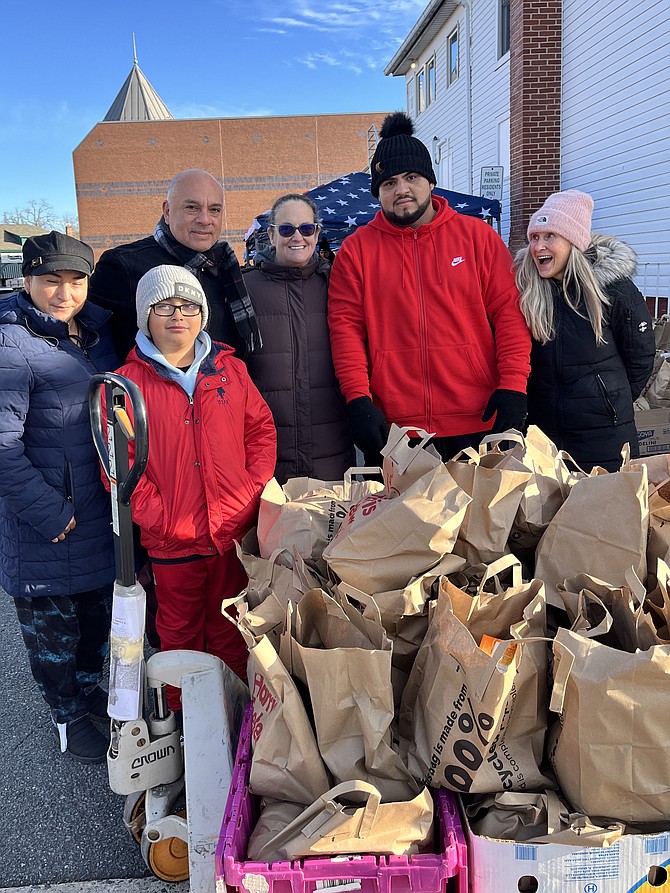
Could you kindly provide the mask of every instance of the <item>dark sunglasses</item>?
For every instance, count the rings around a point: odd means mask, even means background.
[[[271,224],[270,226],[276,228],[280,236],[287,238],[292,237],[297,230],[303,237],[309,237],[314,235],[318,227],[317,223],[305,223],[296,227],[290,224]]]

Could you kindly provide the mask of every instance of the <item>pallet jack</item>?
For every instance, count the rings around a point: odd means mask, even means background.
[[[107,765],[111,790],[126,797],[123,822],[140,849],[146,865],[155,876],[167,882],[190,880],[190,893],[215,893],[214,856],[234,764],[237,739],[245,705],[250,696],[246,685],[216,656],[189,650],[156,653],[144,661],[144,628],[146,593],[136,578],[130,498],[148,462],[149,444],[146,409],[140,390],[133,382],[113,372],[93,376],[88,394],[93,440],[110,485],[116,568],[110,640],[110,681],[108,711],[111,721]],[[183,736],[166,701],[165,685],[182,688]]]

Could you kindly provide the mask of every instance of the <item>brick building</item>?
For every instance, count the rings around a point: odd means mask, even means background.
[[[204,168],[220,180],[224,189],[224,220],[222,237],[228,240],[242,259],[245,233],[256,215],[268,209],[276,198],[287,192],[302,192],[352,171],[367,169],[369,142],[375,147],[376,132],[387,112],[352,114],[182,120],[174,120],[135,62],[131,72],[102,123],[98,123],[73,152],[75,178],[81,238],[92,246],[97,256],[105,249],[144,237],[154,231],[170,179],[184,168]]]

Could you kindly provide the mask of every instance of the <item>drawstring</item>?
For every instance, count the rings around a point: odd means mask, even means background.
[[[402,249],[401,254],[401,286],[403,290],[405,287],[405,241],[404,237],[401,242]]]

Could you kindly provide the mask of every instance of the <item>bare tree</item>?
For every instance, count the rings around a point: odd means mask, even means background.
[[[49,229],[54,227],[58,222],[58,217],[52,205],[44,199],[30,199],[23,208],[17,206],[12,210],[3,212],[3,223],[26,224],[33,225],[45,229]]]

